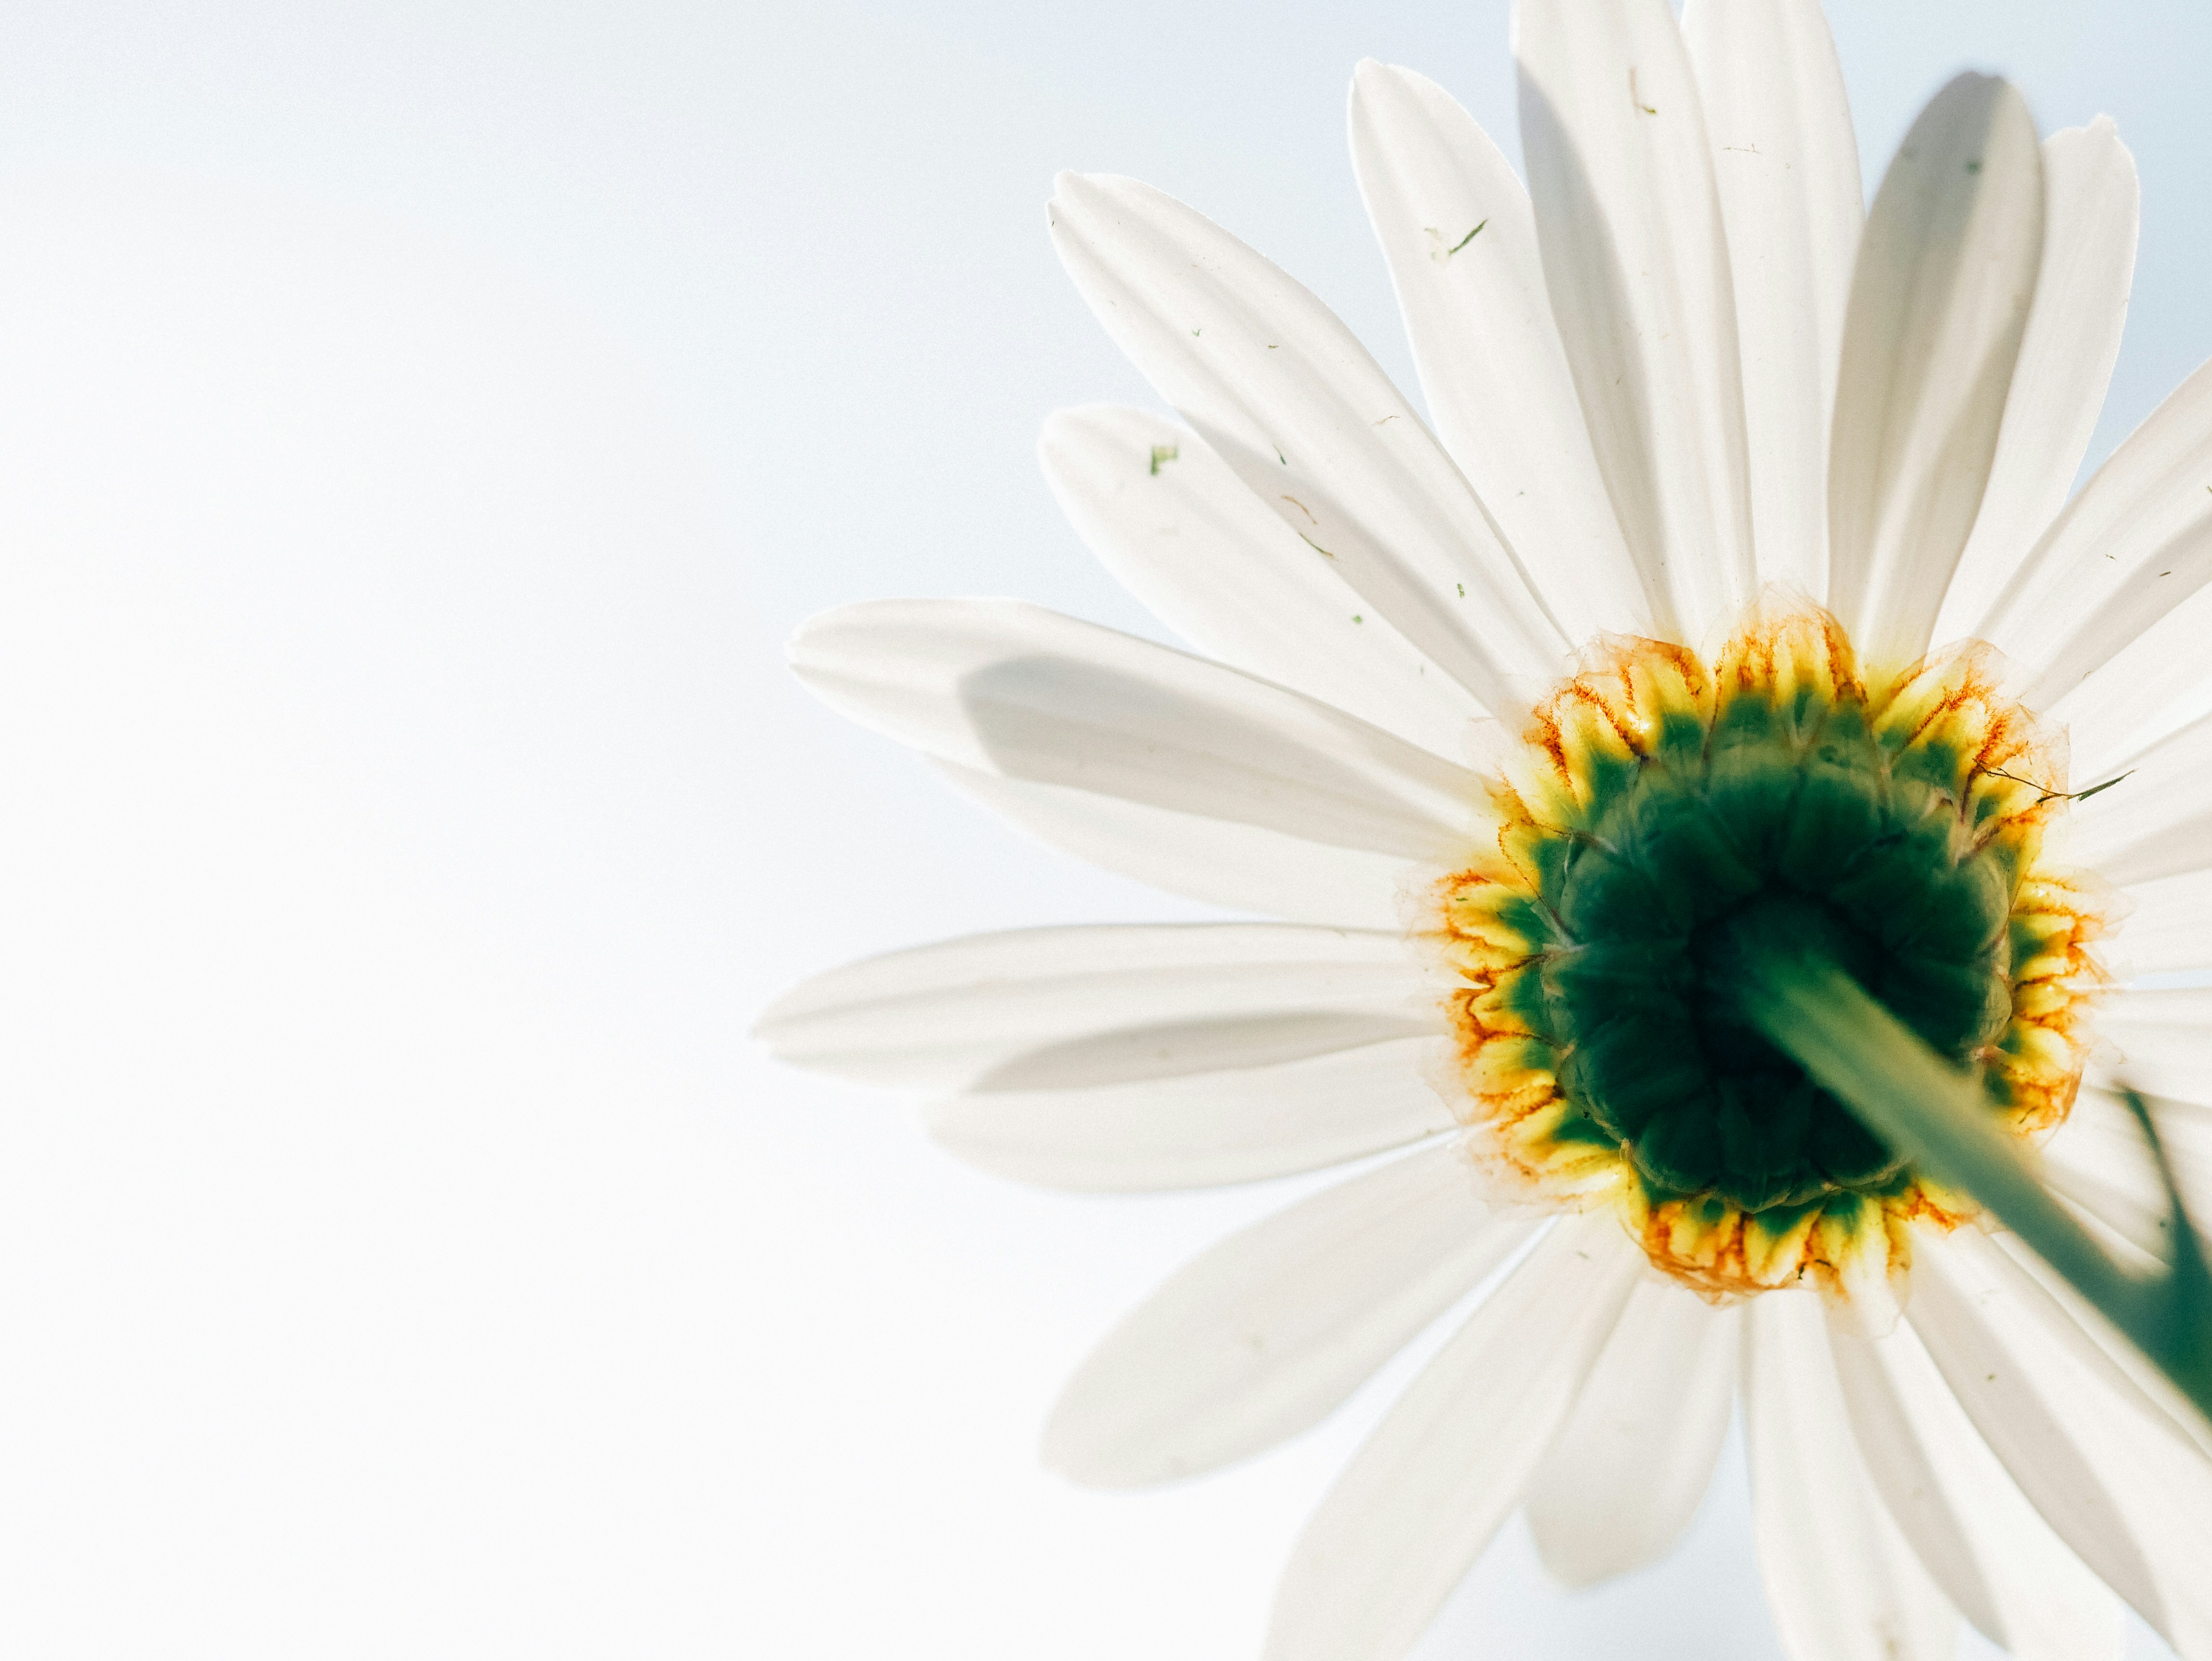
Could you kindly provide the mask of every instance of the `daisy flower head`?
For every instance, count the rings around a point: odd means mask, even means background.
[[[2212,1428],[2018,1238],[1864,1128],[1755,1013],[1778,952],[1827,964],[1948,1062],[2097,1237],[2148,1264],[2171,1256],[2170,1220],[2113,1069],[2153,1089],[2180,1185],[2212,1210],[2212,995],[2130,980],[2212,965],[2212,368],[2192,376],[2069,498],[2117,352],[2135,258],[2136,178],[2109,120],[2045,138],[2003,80],[1963,74],[1918,117],[1867,206],[1835,52],[1814,0],[1521,0],[1514,21],[1528,184],[1443,90],[1406,70],[1361,64],[1351,95],[1352,160],[1405,314],[1430,420],[1296,281],[1187,206],[1128,179],[1063,176],[1049,209],[1054,244],[1100,320],[1181,418],[1096,405],[1052,417],[1041,445],[1049,483],[1085,540],[1189,652],[1008,600],[870,602],[811,621],[792,646],[798,674],[836,709],[924,752],[952,785],[1040,838],[1165,889],[1271,921],[1019,930],[892,953],[810,981],[768,1012],[761,1036],[798,1064],[937,1092],[932,1129],[959,1156],[1022,1181],[1085,1190],[1198,1188],[1366,1160],[1357,1173],[1206,1252],[1108,1335],[1052,1415],[1046,1457],[1079,1482],[1131,1487],[1210,1470],[1307,1429],[1470,1293],[1490,1287],[1365,1443],[1308,1525],[1279,1589],[1269,1661],[1389,1661],[1404,1652],[1516,1508],[1555,1573],[1584,1585],[1656,1560],[1688,1525],[1738,1402],[1744,1409],[1764,1585],[1793,1657],[1948,1657],[1961,1618],[2019,1657],[2117,1656],[2124,1602],[2189,1658],[2212,1653]]]

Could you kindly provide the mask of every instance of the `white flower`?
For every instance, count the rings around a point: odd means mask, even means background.
[[[1793,1657],[1949,1657],[1960,1615],[2020,1657],[2117,1656],[2124,1599],[2190,1658],[2212,1655],[2212,1432],[2018,1243],[1896,1162],[1729,1013],[1752,935],[1811,940],[1984,1084],[2065,1196],[2118,1245],[2157,1253],[2162,1198],[2108,1082],[2119,1057],[2161,1103],[2186,1188],[2211,1207],[2212,993],[2112,987],[2109,974],[2212,969],[2211,718],[2212,369],[2180,388],[2068,502],[2117,350],[2135,256],[2136,175],[2108,121],[2039,140],[2008,85],[1963,75],[1929,105],[1866,214],[1835,53],[1811,0],[1522,0],[1516,21],[1530,191],[1446,94],[1407,70],[1361,65],[1351,106],[1354,162],[1404,307],[1436,434],[1312,295],[1190,209],[1126,179],[1063,178],[1051,210],[1055,242],[1103,322],[1188,424],[1102,406],[1054,416],[1042,444],[1051,483],[1085,539],[1198,657],[1011,601],[882,601],[815,619],[793,646],[799,675],[841,711],[922,750],[956,786],[1046,840],[1177,892],[1282,922],[1031,929],[911,950],[828,974],[786,996],[761,1031],[790,1060],[854,1077],[945,1092],[931,1123],[954,1153],[1024,1181],[1097,1190],[1233,1183],[1407,1149],[1207,1252],[1107,1337],[1053,1415],[1046,1457],[1080,1482],[1133,1486],[1210,1469],[1299,1433],[1486,1281],[1492,1287],[1364,1446],[1309,1525],[1280,1590],[1270,1661],[1387,1661],[1405,1651],[1516,1506],[1557,1573],[1584,1584],[1658,1558],[1690,1521],[1741,1393],[1766,1589]],[[2069,807],[2075,781],[2130,780]]]

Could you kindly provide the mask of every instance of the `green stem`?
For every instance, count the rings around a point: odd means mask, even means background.
[[[2146,1108],[2132,1097],[2169,1196],[2174,1261],[2166,1273],[2148,1278],[2118,1263],[2038,1177],[2019,1140],[1994,1123],[1978,1082],[1948,1064],[1833,964],[1776,954],[1752,967],[1741,995],[1746,1011],[1763,1031],[1883,1140],[1936,1179],[1969,1194],[2021,1238],[2141,1348],[2209,1417],[2212,1417],[2212,1280]]]

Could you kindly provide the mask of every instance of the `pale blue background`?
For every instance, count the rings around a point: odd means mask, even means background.
[[[1252,1656],[1275,1565],[1387,1388],[1293,1448],[1224,1477],[1148,1498],[1080,1494],[1033,1469],[1030,1447],[1057,1382],[1107,1322],[1186,1254],[1300,1185],[1164,1202],[1026,1195],[955,1168],[919,1138],[906,1104],[771,1069],[743,1041],[750,1013],[792,976],[866,952],[990,925],[1191,913],[1027,845],[937,793],[918,765],[811,706],[781,673],[779,641],[808,611],[877,593],[1015,593],[1144,630],[1054,515],[1030,453],[1046,411],[1099,397],[1150,401],[1061,278],[1042,233],[1049,175],[1062,165],[1137,173],[1202,206],[1318,289],[1409,385],[1407,359],[1342,146],[1349,70],[1371,54],[1441,79],[1516,154],[1504,5],[1163,4],[122,4],[70,0],[0,15],[0,1621],[22,1656],[746,1656],[1083,1661]],[[1871,183],[1922,99],[1962,65],[2013,74],[2048,131],[2110,112],[2142,165],[2142,261],[2099,456],[2212,348],[2212,21],[2185,3],[1844,3],[1835,18]],[[1510,1529],[1421,1655],[1771,1657],[1737,1462],[1674,1561],[1595,1596],[1557,1592]]]

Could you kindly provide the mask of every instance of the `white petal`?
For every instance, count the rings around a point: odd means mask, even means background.
[[[2142,1146],[2141,1130],[2120,1095],[2126,1068],[2112,1066],[2112,1051],[2094,1057],[2075,1107],[2064,1124],[2043,1144],[2045,1153],[2071,1157],[2070,1143],[2076,1138],[2122,1143],[2131,1149]],[[2212,1109],[2206,1098],[2212,1096],[2212,1075],[2196,1080],[2196,1088],[2186,1095],[2142,1091],[2160,1137],[2185,1188],[2202,1173],[2212,1176]],[[2199,1223],[2212,1220],[2212,1204],[2208,1204]]]
[[[1349,119],[1355,172],[1396,289],[1425,398],[1444,445],[1523,557],[1531,577],[1572,643],[1606,631],[1650,633],[1653,611],[1605,490],[1547,292],[1528,192],[1495,144],[1443,88],[1411,71],[1367,60],[1355,72]]]
[[[1793,1661],[1949,1661],[1955,1654],[1957,1615],[1922,1567],[1875,1491],[1850,1429],[1817,1293],[1793,1290],[1760,1295],[1749,1309],[1746,1348],[1747,1433],[1760,1571],[1784,1648]]]
[[[1644,1260],[1607,1214],[1563,1218],[1419,1377],[1340,1476],[1302,1535],[1279,1589],[1265,1652],[1266,1661],[1395,1661],[1412,1646],[1510,1513],[1605,1342],[1637,1278],[1646,1272]]]
[[[2118,1092],[2125,1066],[2114,1067],[2110,1051],[2097,1056],[2065,1122],[2042,1145],[2042,1153],[2053,1162],[2073,1161],[2078,1169],[2108,1171],[2119,1160],[2134,1174],[2126,1187],[2162,1205],[2164,1191],[2158,1183],[2139,1124]],[[2199,1078],[2195,1099],[2143,1091],[2160,1141],[2185,1188],[2201,1168],[2212,1176],[2212,1110],[2200,1099],[2212,1091],[2212,1074]]]
[[[1856,144],[1838,57],[1818,0],[1687,0],[1682,29],[1699,88],[1726,228],[1742,366],[1753,520],[1759,577],[1815,597],[1826,593],[1828,440],[1851,275],[1865,212]]]
[[[2212,364],[2196,370],[2106,461],[2056,521],[1994,601],[1980,631],[2032,678],[2024,694],[2032,707],[2058,716],[2058,702],[2212,577],[2212,492],[2205,489],[2208,463],[2212,463]]]
[[[2128,989],[2112,993],[2100,1001],[2097,1016],[2098,1032],[2118,1050],[2122,1072],[2146,1092],[2183,1094],[2199,1093],[2212,1077],[2212,988],[2144,989]]]
[[[2067,690],[2054,688],[2040,711],[2052,724],[2064,727],[2076,776],[2092,782],[2112,777],[2133,757],[2212,709],[2212,656],[2200,648],[2212,626],[2212,587],[2201,587],[2181,599]],[[2177,577],[2185,568],[2160,564],[2156,569]]]
[[[1271,1064],[1440,1030],[1402,941],[1389,935],[1267,923],[1047,927],[980,935],[890,953],[829,971],[788,991],[761,1017],[755,1033],[787,1061],[870,1082],[921,1086],[1021,1090],[1116,1083]]]
[[[2104,952],[2106,959],[2127,975],[2142,976],[2212,966],[2212,871],[2202,870],[2123,887],[2119,892],[2127,907],[2125,919],[2116,938]]]
[[[794,670],[812,691],[853,720],[958,765],[1271,829],[1323,843],[1413,859],[1436,856],[1471,824],[1482,788],[1474,775],[1391,734],[1306,697],[1195,657],[1019,602],[994,600],[888,600],[848,606],[803,624],[789,648]]]
[[[2025,1270],[2021,1264],[2036,1260],[2013,1234],[1961,1231],[1942,1238],[1939,1268],[1960,1284],[1974,1288],[1981,1305],[2025,1321],[2037,1342],[2069,1357],[2094,1388],[2124,1403],[2140,1423],[2185,1445],[2193,1434],[2162,1405],[2160,1392],[2143,1389],[2136,1369],[2115,1361],[2111,1346],[2100,1342],[2092,1327],[2070,1311],[2089,1307],[2075,1294],[2053,1296],[2049,1284],[2064,1285],[2057,1276]],[[1923,1329],[1922,1336],[1933,1346],[1935,1339]]]
[[[1665,0],[1517,0],[1513,46],[1521,70],[1521,125],[1548,290],[1594,443],[1621,527],[1650,589],[1667,599],[1656,619],[1662,630],[1688,641],[1749,599],[1755,585],[1741,380],[1729,258],[1698,94],[1674,16]]]
[[[1073,855],[1172,892],[1233,910],[1295,921],[1364,928],[1397,929],[1403,860],[1318,843],[1260,827],[1170,810],[1075,788],[1010,779],[933,759],[930,764],[956,789],[1033,837]]]
[[[1245,483],[1406,638],[1494,710],[1505,700],[1513,677],[1556,677],[1569,647],[1474,492],[1370,355],[1321,302],[1287,275],[1191,209],[1133,179],[1061,174],[1051,210],[1054,239],[1066,267],[1115,342]]]
[[[2119,347],[2131,286],[2137,240],[2140,190],[2135,164],[2108,117],[2087,127],[2064,130],[2043,143],[2045,208],[2044,241],[2036,290],[1980,512],[1952,581],[1935,635],[1937,640],[1980,636],[1980,619],[2069,495],[2096,423]]]
[[[2111,993],[2100,1003],[2100,1025],[2110,1021],[2168,1026],[2200,1027],[2212,1019],[2212,988],[2166,988],[2147,989],[2127,987]]]
[[[1831,606],[1871,663],[1902,667],[1925,652],[1947,587],[1982,502],[2036,282],[2043,241],[2042,162],[2033,120],[2019,92],[2002,81],[1970,73],[1955,77],[1929,105],[1902,143],[1869,213],[1853,280],[1838,392],[1830,480]]]
[[[2107,881],[2126,885],[2212,867],[2212,717],[2198,720],[2112,770],[2128,775],[2123,782],[2071,807],[2067,816],[2067,859],[2092,868]],[[2078,782],[2084,787],[2106,782],[2083,776]]]
[[[1707,1486],[1730,1419],[1737,1377],[1738,1310],[1713,1308],[1686,1287],[1651,1278],[1638,1284],[1593,1372],[1529,1484],[1528,1518],[1546,1567],[1567,1585],[1582,1587],[1655,1561],[1669,1551],[1688,1527]]]
[[[2212,1460],[2212,1420],[2100,1312],[2014,1235],[2004,1232],[1993,1236],[1995,1244],[2070,1318],[2075,1330],[2088,1340],[2092,1370],[2113,1382],[2144,1415],[2196,1445],[2199,1453]]]
[[[2106,1081],[2107,1069],[2117,1062],[2120,1074],[2136,1080],[2135,1064],[2107,1050],[2090,1080],[2085,1081],[2065,1122],[2039,1149],[2051,1188],[2135,1246],[2157,1258],[2171,1257],[2172,1204],[2141,1129]],[[2200,1222],[2212,1219],[2212,1116],[2168,1097],[2148,1099],[2166,1153],[2185,1201]],[[2212,1086],[2212,1073],[2197,1074],[2199,1090]]]
[[[1917,1238],[1911,1320],[1958,1401],[2033,1504],[2072,1550],[2185,1656],[2212,1651],[2212,1588],[2203,1571],[2212,1557],[2212,1465],[2175,1428],[2090,1361],[2077,1328],[2070,1342],[2057,1324],[2073,1325],[2030,1278],[1987,1238],[1963,1230],[1949,1237]]]
[[[1465,728],[1483,709],[1455,679],[1429,661],[1364,603],[1189,429],[1142,411],[1100,404],[1055,412],[1046,423],[1038,449],[1048,481],[1072,524],[1115,578],[1173,630],[1211,657],[1313,696],[1452,759],[1463,753]]]
[[[1180,1271],[1109,1335],[1070,1382],[1048,1421],[1042,1453],[1047,1464],[1089,1486],[1134,1487],[1195,1474],[1259,1451],[1309,1427],[1334,1409],[1415,1335],[1505,1260],[1540,1220],[1528,1214],[1496,1214],[1480,1196],[1463,1149],[1452,1144],[1421,1151],[1316,1196],[1224,1241]]]
[[[1887,1508],[1943,1592],[1984,1634],[2021,1661],[2085,1661],[2119,1655],[2124,1635],[2120,1603],[2044,1524],[1966,1416],[1908,1323],[1876,1339],[1860,1336],[1832,1318],[1829,1336],[1857,1445]]]
[[[1454,1128],[1455,1119],[1423,1074],[1430,1039],[1407,1037],[1285,1063],[1074,1091],[1002,1092],[960,1096],[932,1105],[927,1118],[933,1136],[957,1157],[1000,1175],[1039,1185],[1085,1190],[1139,1190],[1227,1184],[1315,1169],[1394,1147]]]

